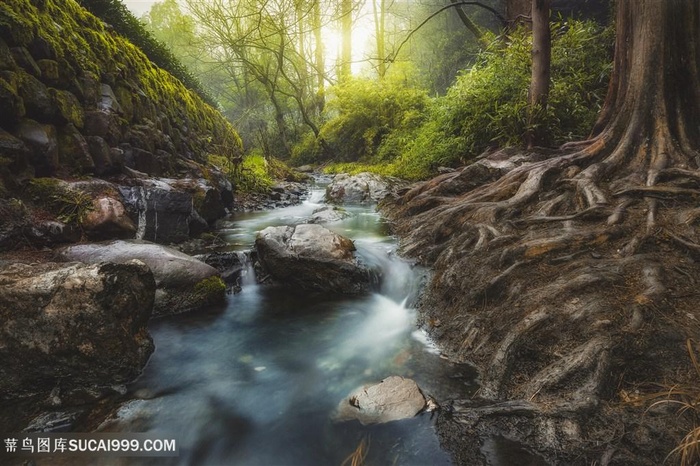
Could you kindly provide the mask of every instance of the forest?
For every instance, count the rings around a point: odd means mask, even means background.
[[[427,1],[319,2],[281,1],[209,2],[168,0],[156,3],[136,21],[117,0],[82,0],[83,5],[112,24],[124,23],[124,30],[133,36],[150,36],[157,42],[149,46],[187,77],[183,81],[217,104],[242,136],[251,170],[265,158],[276,158],[293,165],[324,165],[326,172],[373,172],[415,180],[434,176],[440,167],[458,167],[492,147],[525,145],[526,134],[536,128],[547,128],[539,145],[554,146],[588,136],[604,99],[612,62],[613,33],[610,6],[606,1],[554,2],[551,24],[552,36],[552,82],[547,105],[533,118],[528,109],[532,36],[527,18],[529,2],[431,2]]]
[[[700,277],[700,3],[695,0],[135,0],[10,0],[0,3],[0,251],[0,427],[8,431],[165,432],[180,443],[180,458],[163,464],[431,464],[692,465],[700,462],[700,298],[696,288]]]

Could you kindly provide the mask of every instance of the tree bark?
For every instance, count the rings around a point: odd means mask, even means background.
[[[352,0],[341,0],[341,35],[342,39],[341,52],[339,71],[339,79],[344,80],[350,77],[352,73],[351,67],[352,61],[352,36],[353,20],[352,16],[353,12],[353,5]]]
[[[385,40],[385,29],[386,7],[385,0],[372,0],[375,25],[375,30],[377,54],[377,70],[380,80],[384,78],[386,71]]]
[[[529,105],[527,145],[530,149],[539,144],[543,144],[546,138],[546,128],[541,126],[547,106],[550,84],[551,54],[551,37],[549,21],[550,11],[550,0],[532,0],[532,31],[533,35],[532,58],[532,74],[529,95]]]

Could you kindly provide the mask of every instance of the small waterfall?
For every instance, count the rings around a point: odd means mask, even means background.
[[[138,208],[138,222],[136,235],[136,239],[142,240],[145,238],[147,222],[147,204],[146,193],[143,186],[139,186],[137,192],[136,190],[137,196],[136,204]]]
[[[253,264],[251,258],[251,251],[237,251],[236,255],[242,267],[240,278],[240,284],[242,288],[252,285],[256,285],[256,276]]]

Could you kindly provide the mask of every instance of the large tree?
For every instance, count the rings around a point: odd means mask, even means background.
[[[475,363],[481,371],[481,396],[500,403],[476,409],[471,402],[458,402],[451,434],[467,425],[472,432],[489,433],[495,424],[526,441],[553,460],[605,464],[661,464],[686,421],[662,410],[647,414],[643,396],[652,383],[681,382],[692,375],[685,340],[700,337],[700,233],[697,228],[700,217],[700,3],[695,0],[617,0],[616,49],[608,96],[591,139],[548,152],[499,151],[459,171],[443,175],[408,192],[389,210],[404,238],[402,249],[435,269],[423,301],[426,324],[454,358]]]

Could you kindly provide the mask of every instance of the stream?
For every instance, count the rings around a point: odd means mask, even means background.
[[[178,458],[130,458],[126,464],[313,466],[341,465],[363,440],[369,445],[365,465],[451,465],[450,456],[440,447],[435,428],[435,414],[425,413],[411,419],[366,427],[355,421],[335,424],[330,418],[338,403],[353,389],[365,383],[375,383],[393,374],[413,378],[425,393],[438,400],[465,397],[476,389],[474,369],[443,360],[422,332],[415,327],[415,313],[411,306],[417,295],[423,273],[396,255],[396,241],[388,233],[388,226],[372,206],[351,206],[352,218],[325,226],[354,240],[362,260],[380,268],[384,277],[378,291],[357,298],[288,292],[275,287],[256,284],[251,267],[243,273],[242,292],[229,296],[225,305],[203,311],[153,320],[149,327],[157,348],[140,378],[129,388],[135,399],[122,406],[107,431],[147,432],[162,438],[175,438],[179,444]],[[233,251],[251,250],[256,232],[268,226],[303,223],[323,203],[324,183],[317,184],[302,204],[272,211],[238,213],[221,224],[219,233]]]

